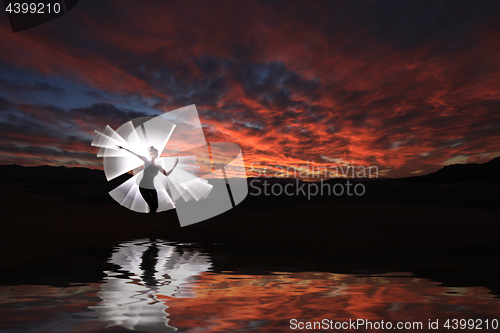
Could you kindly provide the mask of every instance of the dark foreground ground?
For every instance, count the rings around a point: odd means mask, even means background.
[[[144,238],[154,238],[183,242],[198,242],[211,252],[215,270],[237,269],[243,271],[317,270],[341,273],[411,272],[443,283],[448,286],[485,286],[500,296],[500,204],[500,184],[484,182],[463,182],[448,184],[438,184],[385,180],[365,183],[366,195],[359,198],[345,197],[317,197],[310,201],[303,198],[251,196],[234,209],[213,219],[183,228],[179,226],[175,210],[152,216],[132,212],[115,203],[106,193],[118,184],[93,182],[71,183],[66,182],[4,181],[0,184],[1,221],[0,244],[0,283],[5,285],[14,284],[41,284],[64,285],[71,282],[95,282],[101,279],[112,247],[121,242]]]

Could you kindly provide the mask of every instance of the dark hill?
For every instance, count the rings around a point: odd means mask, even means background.
[[[427,175],[412,177],[402,178],[399,180],[417,182],[442,183],[451,183],[471,181],[479,181],[500,183],[500,157],[497,157],[487,163],[481,164],[472,163],[466,164],[455,164],[446,166],[435,172]]]
[[[43,166],[27,167],[13,164],[15,165],[0,165],[0,181],[31,181],[54,182],[75,182],[79,183],[100,182],[105,182],[106,179],[102,170],[94,170],[80,167],[70,168],[62,166]]]
[[[103,170],[94,170],[80,167],[70,168],[62,166],[45,166],[27,167],[15,165],[0,165],[0,180],[27,181],[86,182],[106,182]],[[468,163],[470,164],[457,164],[446,166],[435,172],[427,175],[401,178],[397,180],[416,182],[441,183],[471,182],[480,181],[500,183],[500,156],[484,164]],[[293,180],[287,179],[273,178],[266,180],[271,183],[286,183]],[[363,179],[355,179],[358,181],[363,181]]]

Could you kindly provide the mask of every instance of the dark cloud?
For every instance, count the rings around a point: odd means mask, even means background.
[[[11,102],[0,96],[0,111],[6,111],[10,109],[13,105]]]
[[[15,104],[0,98],[0,103],[10,106],[0,120],[0,151],[3,156],[0,162],[5,163],[15,163],[15,156],[22,157],[22,160],[27,160],[31,156],[34,160],[54,162],[60,160],[75,159],[86,165],[100,165],[95,154],[97,150],[89,145],[95,129],[101,130],[106,124],[113,124],[115,129],[124,122],[144,115],[144,113],[128,110],[118,109],[115,105],[105,103],[95,104],[85,108],[67,110],[51,105],[21,104]],[[29,161],[27,164],[32,165]],[[85,131],[88,135],[84,135]]]
[[[272,62],[270,63],[250,63],[233,65],[235,81],[243,87],[247,95],[254,98],[260,98],[266,104],[276,104],[277,107],[283,108],[292,104],[291,98],[293,94],[303,96],[312,97],[312,92],[320,87],[320,83],[319,79],[309,80],[303,78],[299,75],[288,69],[284,63],[280,62]]]
[[[382,41],[390,41],[394,46],[415,48],[430,43],[436,43],[447,49],[454,49],[466,46],[473,47],[468,35],[480,24],[494,19],[500,11],[500,3],[492,1],[482,1],[478,2],[468,1],[408,1],[389,1],[380,6],[372,4],[369,7],[371,30]]]
[[[35,81],[27,83],[22,84],[5,80],[0,78],[0,90],[10,94],[15,94],[22,95],[29,94],[35,92],[43,92],[48,93],[55,97],[63,97],[66,93],[65,89],[51,85],[45,82]]]
[[[74,120],[81,126],[89,127],[94,126],[100,129],[106,125],[109,125],[115,129],[124,123],[135,118],[146,116],[149,116],[142,112],[118,108],[114,105],[109,103],[95,103],[88,107],[70,109],[67,114],[68,118]]]

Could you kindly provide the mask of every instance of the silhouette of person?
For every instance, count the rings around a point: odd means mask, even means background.
[[[148,205],[150,209],[150,214],[156,214],[158,207],[158,195],[154,183],[154,178],[158,175],[158,171],[162,173],[166,176],[170,175],[173,170],[177,165],[179,161],[177,157],[174,165],[170,171],[165,171],[161,166],[156,164],[155,161],[158,157],[158,150],[152,146],[149,148],[149,152],[150,158],[137,154],[121,146],[116,146],[120,149],[125,150],[141,159],[144,163],[143,176],[139,184],[139,189],[142,196]]]

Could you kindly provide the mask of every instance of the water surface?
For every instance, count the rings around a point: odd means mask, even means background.
[[[113,268],[104,272],[105,278],[97,283],[73,284],[65,288],[43,285],[0,286],[0,332],[163,332],[174,331],[197,332],[272,332],[291,331],[291,323],[321,322],[326,319],[338,322],[360,319],[371,321],[422,323],[425,332],[429,323],[439,320],[440,330],[447,319],[483,320],[482,329],[486,330],[485,323],[500,319],[500,301],[486,287],[444,287],[438,282],[415,276],[409,272],[396,272],[380,274],[340,274],[318,271],[283,271],[243,274],[232,271],[215,272],[210,253],[191,247],[164,241],[151,241],[146,239],[122,243],[114,249],[108,261]],[[367,331],[363,328],[355,331]]]

